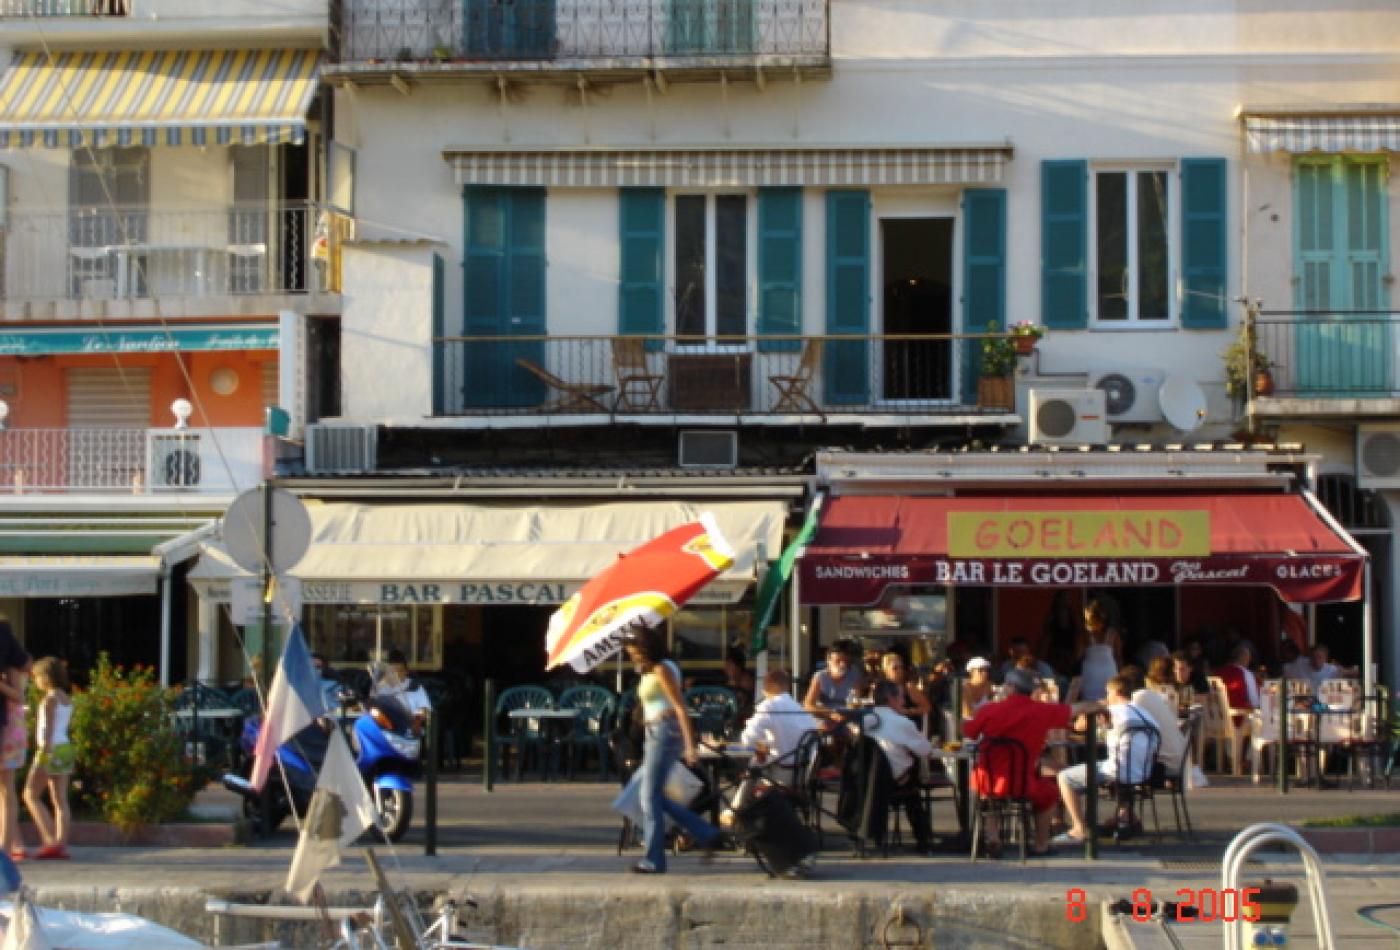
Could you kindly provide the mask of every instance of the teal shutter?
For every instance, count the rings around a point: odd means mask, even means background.
[[[435,253],[432,258],[432,284],[431,293],[433,352],[433,413],[435,417],[444,415],[446,411],[446,395],[445,382],[446,352],[445,304],[444,265],[442,257]]]
[[[1081,329],[1087,326],[1088,225],[1087,206],[1088,166],[1084,160],[1042,161],[1042,321],[1045,326],[1060,329]]]
[[[1006,194],[1005,189],[968,189],[963,196],[964,271],[963,276],[963,331],[970,334],[987,332],[990,323],[997,328],[1005,328],[1005,270]],[[980,375],[981,351],[980,341],[965,340],[962,349],[962,400],[970,404],[976,401],[977,380]]]
[[[1294,168],[1294,240],[1295,256],[1293,273],[1297,277],[1295,303],[1299,310],[1328,311],[1343,308],[1339,299],[1334,299],[1334,288],[1340,289],[1341,283],[1335,280],[1333,272],[1337,248],[1335,228],[1333,173],[1336,163],[1331,159],[1300,159]]]
[[[1222,158],[1187,158],[1181,162],[1182,196],[1182,248],[1181,253],[1184,297],[1181,304],[1181,326],[1190,329],[1221,329],[1227,326],[1227,170],[1227,161]]]
[[[1349,309],[1367,311],[1388,310],[1388,290],[1384,279],[1388,258],[1387,239],[1385,166],[1382,161],[1367,159],[1348,159],[1343,165],[1347,234],[1343,266],[1348,276]]]
[[[827,256],[827,333],[829,337],[854,336],[859,340],[844,341],[828,340],[824,356],[825,400],[831,405],[860,405],[868,402],[869,292],[869,222],[870,204],[868,192],[863,191],[828,191],[827,196],[826,232]]]
[[[799,335],[802,331],[801,295],[802,265],[802,190],[798,188],[761,188],[758,192],[758,270],[759,292],[758,335]],[[800,349],[801,341],[796,339],[759,341],[760,352],[791,352]]]
[[[664,333],[663,293],[664,257],[664,190],[659,188],[626,188],[619,191],[619,218],[621,259],[619,292],[618,331],[620,335],[660,335]],[[660,340],[651,345],[660,346]]]
[[[465,189],[466,221],[464,292],[464,335],[489,337],[542,336],[546,333],[545,266],[545,191],[541,188],[503,188],[470,186]],[[542,386],[534,376],[515,365],[515,360],[524,357],[544,367],[544,346],[541,340],[514,342],[499,340],[465,344],[463,388],[465,403],[469,408],[537,405],[544,397]]]

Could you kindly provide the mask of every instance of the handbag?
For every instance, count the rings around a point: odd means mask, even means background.
[[[688,806],[704,786],[703,780],[698,777],[682,762],[677,761],[670,771],[663,792],[667,798],[683,806]],[[642,772],[638,769],[611,803],[611,808],[639,827],[643,824],[641,793]]]

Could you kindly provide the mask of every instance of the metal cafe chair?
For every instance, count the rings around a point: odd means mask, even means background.
[[[1159,784],[1154,779],[1154,773],[1159,767],[1157,758],[1160,747],[1160,734],[1154,726],[1146,724],[1135,724],[1127,727],[1118,737],[1115,752],[1116,774],[1107,778],[1100,788],[1104,796],[1113,799],[1120,808],[1126,808],[1130,816],[1142,817],[1138,805],[1151,805],[1155,840],[1160,844],[1161,832],[1155,801],[1155,791]],[[1115,815],[1114,838],[1120,841],[1125,827],[1124,822]]]
[[[976,861],[983,831],[988,822],[998,822],[999,840],[1005,841],[1009,826],[1013,826],[1018,836],[1022,863],[1026,863],[1034,819],[1034,807],[1028,797],[1026,788],[1028,752],[1020,742],[1007,736],[981,738],[977,746],[977,764],[993,781],[992,789],[987,794],[979,794],[972,812],[971,845],[971,860]]]

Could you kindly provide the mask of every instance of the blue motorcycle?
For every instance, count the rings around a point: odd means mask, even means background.
[[[391,696],[377,696],[366,700],[348,735],[358,769],[375,803],[380,830],[392,841],[399,841],[409,829],[413,812],[413,781],[419,773],[422,746],[416,723],[403,704]],[[320,720],[304,729],[278,748],[277,756],[286,775],[286,783],[274,769],[260,794],[250,783],[253,755],[261,725],[259,716],[246,719],[240,740],[246,763],[239,773],[224,774],[221,784],[243,798],[243,813],[257,835],[275,831],[295,808],[298,817],[306,814],[327,749],[331,720]],[[263,829],[265,814],[270,820],[270,827]]]

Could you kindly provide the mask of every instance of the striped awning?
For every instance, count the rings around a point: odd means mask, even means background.
[[[690,187],[941,185],[993,184],[1002,182],[1004,166],[1014,152],[1009,144],[944,147],[829,147],[725,149],[578,149],[566,150],[498,149],[448,149],[442,154],[453,167],[458,185],[507,185],[559,187],[614,187],[637,186]]]
[[[318,82],[320,52],[313,50],[251,50],[60,52],[26,52],[18,54],[0,86],[0,147],[41,143],[50,147],[122,145],[253,144],[303,141],[305,130],[305,115]]]
[[[1391,113],[1371,113],[1290,115],[1284,114],[1243,114],[1248,152],[1252,154],[1264,154],[1276,152],[1297,153],[1374,153],[1384,151],[1400,151],[1400,108]]]

